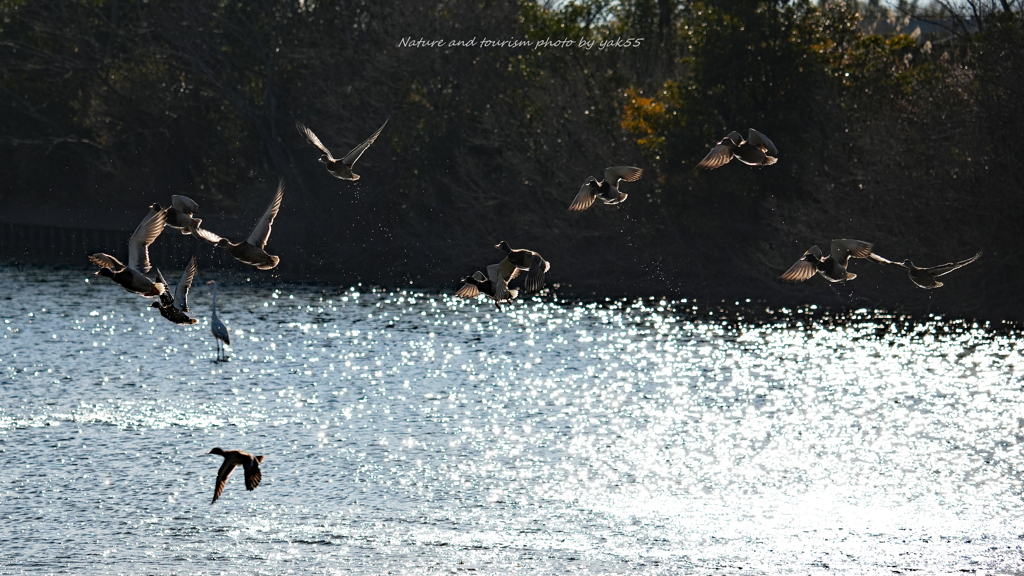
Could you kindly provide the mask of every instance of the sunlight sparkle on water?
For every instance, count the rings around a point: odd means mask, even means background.
[[[132,572],[136,550],[157,573],[178,570],[240,573],[236,560],[267,574],[289,569],[319,573],[404,573],[469,568],[490,572],[791,573],[994,570],[1023,571],[1020,554],[1022,349],[1018,333],[960,320],[933,318],[922,321],[866,310],[841,315],[810,309],[707,308],[693,302],[650,299],[588,303],[530,299],[502,308],[430,293],[302,286],[221,285],[217,309],[232,331],[231,361],[217,364],[208,325],[209,291],[194,289],[195,326],[173,326],[115,286],[81,282],[75,272],[6,270],[0,296],[16,294],[2,309],[0,371],[5,394],[0,407],[0,516],[3,562],[23,562],[71,524],[83,527],[71,540],[80,555],[103,554],[106,572]],[[215,445],[266,454],[261,487],[250,493],[233,476],[221,501],[210,507],[215,462],[199,457]],[[79,569],[86,560],[64,557],[45,570]]]

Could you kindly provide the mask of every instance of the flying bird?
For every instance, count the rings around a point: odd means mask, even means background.
[[[204,455],[221,455],[224,460],[217,473],[215,492],[211,504],[215,503],[222,493],[225,487],[228,478],[236,466],[242,465],[244,473],[246,490],[253,491],[261,483],[261,472],[258,465],[265,459],[262,455],[257,456],[241,451],[225,451],[217,446]]]
[[[101,269],[95,274],[108,277],[127,291],[147,297],[158,297],[164,290],[164,284],[152,280],[145,275],[151,268],[148,252],[148,247],[163,231],[166,219],[166,211],[152,208],[129,238],[128,259],[127,266],[116,258],[106,253],[97,253],[89,256],[89,260]]]
[[[733,131],[720,141],[716,145],[697,166],[706,169],[715,169],[725,165],[735,157],[742,163],[753,166],[759,166],[772,165],[777,161],[778,151],[769,138],[751,127],[748,132],[748,137],[745,141],[737,132]]]
[[[801,282],[810,278],[816,273],[822,276],[831,282],[844,282],[854,279],[857,275],[846,270],[851,257],[862,258],[868,258],[872,252],[873,245],[863,241],[848,239],[838,239],[831,242],[831,254],[826,257],[816,245],[812,247],[804,253],[803,257],[787,270],[780,278],[788,282]]]
[[[518,289],[507,289],[508,282],[519,274],[519,269],[511,266],[506,267],[507,276],[501,275],[501,264],[493,264],[487,267],[488,276],[478,271],[463,279],[464,284],[456,293],[456,297],[471,299],[483,294],[492,298],[499,311],[501,310],[500,302],[509,302],[518,296]],[[500,300],[496,297],[500,290],[499,286],[504,286],[504,293],[508,294],[507,298]]]
[[[176,324],[190,325],[198,322],[187,314],[189,310],[187,301],[188,293],[197,270],[196,260],[194,255],[182,275],[175,289],[173,297],[166,288],[160,295],[160,300],[152,303],[151,307],[157,308],[163,317]],[[165,288],[169,286],[158,268],[155,268],[158,278]]]
[[[524,294],[529,294],[537,292],[543,287],[545,273],[550,269],[550,263],[545,260],[535,251],[524,249],[512,249],[506,241],[502,241],[494,247],[506,251],[507,257],[499,263],[498,278],[513,278],[513,269],[527,271],[524,283]],[[504,301],[511,296],[503,282],[497,282],[495,290],[495,300]]]
[[[228,251],[236,260],[256,267],[261,270],[269,270],[277,266],[280,260],[278,256],[268,254],[264,249],[270,235],[273,222],[279,211],[283,197],[284,181],[281,180],[275,194],[266,210],[255,226],[248,239],[235,243],[208,230],[198,228],[193,231],[195,235]]]
[[[296,128],[307,140],[311,144],[319,149],[324,153],[318,160],[325,164],[329,173],[340,179],[354,181],[361,177],[352,171],[355,164],[370,145],[372,145],[388,122],[389,117],[380,128],[368,138],[349,152],[341,159],[334,158],[330,151],[324,146],[316,135],[300,121],[296,120]]]
[[[883,257],[873,254],[869,257],[872,259],[883,264],[899,266],[908,270],[908,275],[912,282],[921,288],[930,289],[937,288],[943,286],[942,282],[936,280],[936,277],[942,276],[962,267],[972,263],[979,259],[982,254],[979,250],[973,257],[953,263],[948,263],[932,267],[922,268],[915,266],[911,260],[907,259],[901,262],[891,261]]]
[[[217,288],[217,282],[212,280],[206,284],[213,284],[213,288],[212,307],[210,325],[212,334],[215,338],[215,342],[217,346],[218,358],[218,362],[227,360],[226,354],[223,350],[220,343],[223,342],[230,347],[230,338],[229,331],[226,325],[218,316],[216,312]]]
[[[594,203],[597,198],[601,198],[605,204],[614,205],[624,201],[628,196],[617,188],[620,181],[633,182],[639,180],[643,174],[643,170],[639,168],[630,166],[615,166],[604,169],[604,181],[598,181],[592,175],[582,186],[568,210],[572,212],[581,212],[586,210]]]
[[[171,200],[171,206],[166,209],[167,215],[166,226],[180,230],[182,234],[188,235],[193,233],[195,229],[199,228],[202,220],[193,216],[199,212],[199,208],[197,203],[188,197],[181,195],[172,195]],[[159,211],[162,207],[158,204],[154,204],[150,207]]]

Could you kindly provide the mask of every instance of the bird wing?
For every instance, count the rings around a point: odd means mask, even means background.
[[[794,264],[784,273],[779,278],[788,282],[801,282],[813,277],[817,270],[813,264],[804,259],[800,259]]]
[[[507,258],[498,263],[487,266],[487,276],[491,281],[494,288],[493,298],[498,302],[509,300],[511,297],[508,287],[508,282],[515,276],[518,270]]]
[[[213,317],[211,320],[211,332],[216,338],[221,340],[230,346],[230,333],[225,323],[216,316],[214,311]]]
[[[592,178],[582,186],[568,210],[572,212],[581,212],[586,210],[596,201],[596,193],[589,183],[594,180]]]
[[[840,263],[845,268],[850,257],[863,258],[868,258],[872,251],[873,246],[871,243],[850,239],[839,239],[831,241],[830,256]]]
[[[643,174],[643,170],[639,168],[630,166],[616,166],[606,168],[604,172],[604,181],[608,182],[617,188],[619,179],[628,182],[633,182],[639,180]]]
[[[183,273],[175,290],[173,301],[175,307],[183,312],[189,312],[187,301],[188,293],[197,270],[196,258],[193,256]],[[161,282],[165,283],[161,276]]]
[[[488,277],[493,281],[495,281],[499,274],[502,281],[507,283],[516,278],[517,278],[520,273],[520,269],[507,258],[502,261],[501,263],[488,266]]]
[[[713,148],[697,166],[701,168],[709,169],[715,169],[725,165],[733,158],[733,153],[734,145],[726,144],[724,139]]]
[[[128,266],[140,272],[145,273],[151,269],[148,252],[148,246],[158,237],[165,227],[166,219],[166,210],[151,210],[150,213],[145,217],[131,236],[129,240],[129,251]]]
[[[166,289],[167,286],[169,286],[159,269],[160,268],[155,268],[156,274],[158,278],[159,283],[163,285],[165,288],[159,295],[162,307],[166,307],[171,305],[175,302],[173,298]]]
[[[464,283],[463,285],[455,294],[457,297],[469,299],[477,297],[481,293],[476,285],[471,283]]]
[[[226,457],[218,471],[216,480],[215,493],[211,504],[215,502],[221,495],[225,487],[228,478],[235,467],[235,463],[229,463]]]
[[[308,128],[299,121],[296,120],[295,124],[298,131],[306,138],[308,142],[316,147],[326,154],[330,160],[334,160],[334,159],[329,150],[324,146],[316,135]]]
[[[869,259],[882,264],[887,265],[893,265],[897,266],[904,267],[903,262],[895,262],[876,254],[872,253],[868,257]]]
[[[119,271],[124,269],[126,267],[118,259],[110,255],[103,253],[97,253],[89,256],[89,261],[100,267],[110,268],[112,270]]]
[[[273,221],[279,211],[283,197],[284,183],[282,178],[274,196],[263,215],[257,223],[248,239],[248,243],[254,245],[262,250],[265,246],[269,238]]]
[[[370,145],[372,145],[388,122],[389,118],[388,118],[377,131],[363,142],[354,148],[343,157],[342,161],[345,165],[351,168]]]
[[[201,239],[213,244],[217,244],[224,238],[206,229],[196,228],[193,233]]]
[[[259,463],[262,459],[262,456],[257,456],[251,458],[242,464],[245,476],[245,485],[247,490],[252,491],[261,483],[261,472],[259,468]]]
[[[524,289],[525,293],[533,293],[538,291],[543,288],[545,274],[551,265],[546,261],[537,253],[532,253],[531,265],[528,271],[524,285]]]
[[[747,142],[755,147],[759,148],[769,156],[774,157],[778,157],[778,150],[769,138],[751,127],[748,132],[748,137]]]
[[[948,263],[932,267],[924,268],[919,269],[922,271],[928,272],[933,276],[941,276],[974,262],[983,254],[979,251],[977,254],[970,258],[954,263]]]
[[[188,197],[181,195],[172,195],[171,202],[172,207],[181,212],[185,213],[191,217],[199,212],[199,208],[197,203]]]

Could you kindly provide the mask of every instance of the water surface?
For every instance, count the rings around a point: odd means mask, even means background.
[[[218,311],[231,330],[230,361],[218,364],[209,326],[210,293],[201,269],[191,296],[197,325],[175,327],[139,298],[86,271],[0,268],[0,573],[145,574],[767,574],[1024,572],[1021,471],[1023,346],[1018,331],[939,316],[917,320],[869,310],[836,316],[813,310],[768,310],[749,303],[714,309],[695,302],[649,299],[581,304],[548,296],[497,310],[486,301],[464,302],[445,294],[301,285],[259,286],[240,280],[220,286]],[[247,493],[237,471],[218,503],[210,505],[219,457],[201,455],[216,446],[264,454],[263,484]]]

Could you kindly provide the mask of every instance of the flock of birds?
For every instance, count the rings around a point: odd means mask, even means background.
[[[266,252],[265,247],[283,200],[284,184],[281,180],[268,206],[246,239],[235,242],[201,227],[198,203],[182,195],[172,196],[169,207],[154,204],[129,239],[127,264],[106,253],[91,254],[88,259],[101,269],[95,274],[107,277],[131,293],[158,299],[150,305],[175,324],[194,324],[198,321],[189,315],[188,294],[197,272],[196,258],[192,256],[172,294],[167,282],[157,267],[155,281],[147,275],[152,267],[147,249],[167,226],[226,250],[236,260],[261,270],[271,270],[279,264],[281,258]],[[905,268],[914,284],[922,288],[937,288],[943,285],[937,278],[975,261],[981,256],[980,252],[968,259],[925,268],[916,267],[909,259],[899,262],[874,254],[872,243],[849,239],[832,240],[828,256],[814,245],[779,278],[788,282],[802,282],[817,274],[832,282],[847,282],[857,276],[848,270],[851,258],[869,259],[882,264]],[[469,299],[484,295],[489,296],[497,307],[518,297],[520,290],[509,288],[509,283],[525,271],[522,294],[532,294],[541,290],[550,265],[539,253],[528,249],[513,249],[505,240],[494,246],[505,253],[505,258],[465,277],[455,296]],[[777,162],[779,151],[767,136],[751,128],[746,139],[734,131],[718,142],[697,166],[706,169],[718,169],[734,159],[751,166],[768,166]],[[624,202],[628,196],[618,188],[621,182],[635,182],[643,176],[643,169],[631,166],[606,167],[601,182],[591,176],[583,184],[568,209],[571,213],[586,211],[600,198],[605,204],[614,205]],[[360,178],[353,170],[355,164],[388,123],[387,119],[376,132],[341,158],[335,158],[310,129],[296,120],[297,131],[323,153],[320,159],[330,174],[340,179],[354,181]],[[262,480],[259,465],[265,458],[240,451],[226,451],[215,447],[207,455],[221,455],[225,460],[218,471],[213,502],[219,498],[232,471],[239,465],[243,467],[246,490],[254,490]],[[217,286],[213,280],[211,327],[217,346],[218,362],[228,359],[220,343],[230,346],[229,330],[216,313]]]

